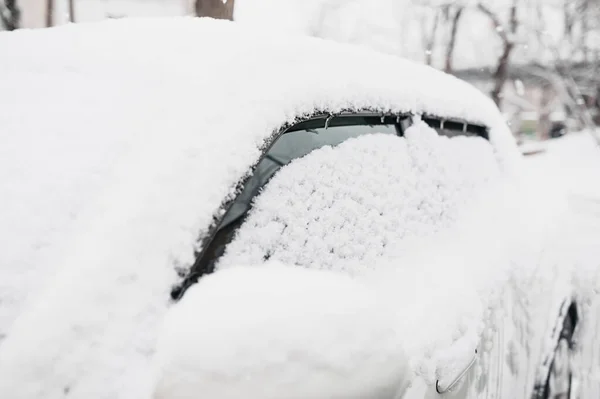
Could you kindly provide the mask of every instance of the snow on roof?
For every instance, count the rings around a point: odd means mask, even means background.
[[[318,110],[330,112],[368,108],[382,111],[427,113],[482,123],[491,128],[490,136],[499,160],[509,167],[516,153],[510,135],[493,103],[470,85],[426,67],[390,56],[316,39],[288,37],[243,29],[230,22],[180,18],[170,19],[113,21],[34,31],[24,30],[0,34],[0,52],[6,55],[0,65],[0,204],[0,304],[0,376],[0,396],[56,398],[68,392],[76,397],[143,397],[148,387],[134,381],[148,381],[148,359],[154,351],[156,330],[168,307],[169,289],[178,279],[174,268],[190,265],[197,236],[204,234],[224,198],[233,195],[234,186],[258,159],[261,147],[277,127]]]

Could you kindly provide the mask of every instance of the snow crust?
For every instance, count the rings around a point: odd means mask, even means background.
[[[264,142],[279,127],[311,112],[369,108],[381,111],[427,113],[490,125],[493,155],[506,174],[518,163],[514,142],[491,101],[469,85],[434,70],[401,59],[320,40],[256,32],[222,21],[181,18],[169,20],[129,20],[0,34],[0,53],[9,54],[0,65],[0,148],[0,336],[0,398],[144,398],[154,389],[150,363],[155,351],[158,330],[169,307],[169,290],[179,279],[176,270],[189,267],[198,238],[204,236],[223,199],[234,195],[234,186],[257,160]],[[430,148],[415,145],[414,150],[423,155],[414,166],[427,171]],[[435,213],[446,208],[424,202]],[[335,151],[325,149],[314,156],[334,155]],[[398,144],[402,154],[408,154],[408,144]],[[392,162],[390,150],[381,154]],[[302,171],[301,162],[291,170]]]

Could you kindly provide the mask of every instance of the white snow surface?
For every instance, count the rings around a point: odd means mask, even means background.
[[[574,360],[574,369],[579,388],[579,397],[597,397],[600,393],[599,367],[597,359],[600,352],[600,342],[598,335],[600,321],[598,310],[600,306],[600,249],[599,243],[600,236],[600,149],[588,130],[569,134],[561,138],[548,141],[545,153],[527,158],[527,173],[536,180],[541,187],[545,187],[543,192],[553,195],[561,192],[566,194],[565,217],[554,222],[558,224],[541,263],[546,266],[547,270],[539,270],[537,274],[544,277],[535,284],[551,282],[552,279],[563,281],[565,293],[575,299],[579,305],[580,329],[578,336],[577,354]],[[523,290],[524,301],[530,300],[531,285]],[[543,343],[545,347],[554,348],[556,339]]]
[[[169,306],[169,290],[178,279],[175,269],[190,266],[198,237],[205,234],[222,201],[234,194],[234,186],[257,160],[264,143],[279,126],[316,111],[334,112],[346,109],[426,113],[469,120],[489,126],[494,155],[504,173],[512,171],[519,162],[514,143],[492,101],[467,84],[429,68],[397,58],[321,40],[255,32],[221,21],[182,18],[174,19],[113,21],[36,31],[0,33],[0,53],[9,54],[0,65],[0,189],[0,374],[0,398],[144,398],[153,390],[152,361],[158,331]],[[425,134],[422,145],[416,140],[410,162],[399,157],[393,164],[425,170],[437,181],[444,171],[427,163],[438,142]],[[435,214],[445,209],[434,202],[428,205]],[[408,155],[410,145],[397,143],[400,152]],[[315,157],[336,153],[330,149],[322,149]],[[414,194],[418,182],[405,187]],[[381,154],[391,161],[391,151]],[[477,327],[469,341],[476,340]],[[293,170],[302,171],[301,162]],[[447,200],[460,202],[461,196]]]

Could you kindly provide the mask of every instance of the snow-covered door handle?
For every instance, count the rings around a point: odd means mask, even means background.
[[[445,393],[449,391],[456,386],[461,379],[465,376],[475,363],[477,356],[477,350],[476,348],[474,354],[465,365],[458,374],[455,374],[454,377],[448,376],[449,378],[442,377],[436,380],[436,389],[437,393],[441,394]]]

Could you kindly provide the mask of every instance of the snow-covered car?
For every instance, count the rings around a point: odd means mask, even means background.
[[[594,280],[580,273],[580,291],[574,292],[568,256],[556,257],[564,232],[558,225],[557,205],[541,204],[520,174],[521,156],[498,110],[486,96],[464,82],[433,69],[389,55],[327,41],[246,29],[224,21],[189,19],[129,20],[0,34],[0,210],[0,398],[262,398],[494,398],[569,397],[576,380],[582,390],[589,388],[571,364],[584,340],[574,345],[593,303],[581,304],[593,295]]]

